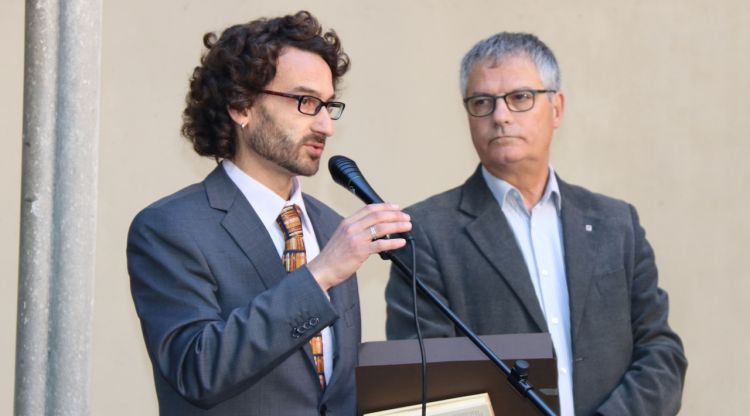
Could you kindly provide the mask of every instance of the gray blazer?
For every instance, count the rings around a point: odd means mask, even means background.
[[[560,181],[565,258],[572,330],[574,399],[576,415],[672,415],[678,412],[687,363],[680,338],[668,327],[668,295],[657,286],[657,271],[652,251],[633,206]],[[548,332],[547,326],[520,249],[501,209],[478,170],[461,186],[430,198],[407,209],[412,218],[418,258],[418,275],[478,334]],[[387,333],[389,339],[413,338],[414,332],[410,291],[394,267],[386,291],[388,308]],[[419,307],[424,337],[460,336],[452,324],[433,307],[421,301]]]
[[[264,226],[244,196],[219,165],[202,183],[190,186],[149,206],[137,215],[130,228],[127,251],[132,293],[153,368],[161,415],[353,415],[356,408],[354,370],[361,329],[356,276],[331,289],[329,301],[305,266],[287,274]],[[317,332],[331,324],[335,341],[334,369],[327,388],[322,391],[314,371],[308,340]],[[325,245],[341,219],[334,211],[312,197],[304,195],[305,205],[321,247]]]

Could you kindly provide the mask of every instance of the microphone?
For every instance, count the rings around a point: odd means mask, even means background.
[[[367,204],[380,203],[384,202],[382,198],[373,190],[362,174],[354,161],[344,156],[338,155],[330,157],[328,165],[329,170],[334,181],[350,191]],[[394,235],[408,240],[412,240],[410,233],[402,233]],[[385,238],[390,238],[390,235],[386,235]]]
[[[367,204],[380,203],[384,202],[382,198],[373,190],[362,174],[354,161],[344,156],[336,155],[329,159],[328,167],[334,181],[353,193],[360,199]]]

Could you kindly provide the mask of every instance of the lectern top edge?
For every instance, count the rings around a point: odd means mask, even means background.
[[[553,358],[553,347],[549,333],[534,333],[532,334],[510,334],[482,336],[481,339],[490,346],[496,354],[504,360],[527,359],[546,359]],[[395,341],[375,341],[361,344],[359,350],[359,367],[390,365],[417,364],[421,362],[418,345],[412,340],[399,340]],[[435,338],[425,340],[425,346],[428,363],[435,363],[453,361],[474,361],[486,359],[484,355],[466,338]]]

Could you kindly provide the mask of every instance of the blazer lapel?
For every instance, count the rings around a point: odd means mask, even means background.
[[[481,174],[479,167],[474,174],[467,181],[464,186],[460,209],[469,215],[476,218],[466,226],[466,232],[476,245],[483,256],[489,261],[511,288],[541,331],[547,331],[547,326],[521,251],[516,242],[515,237],[499,205],[492,195]],[[484,276],[467,276],[467,278],[484,278]]]
[[[220,164],[206,179],[204,183],[210,204],[213,208],[225,211],[226,215],[221,224],[248,258],[255,269],[257,275],[268,289],[286,274],[281,261],[272,241],[265,227],[248,201],[228,176]]]
[[[602,229],[602,220],[591,214],[580,198],[576,198],[575,189],[558,178],[562,203],[562,222],[566,271],[571,319],[571,338],[574,342],[581,321],[593,275],[598,249],[604,245]]]
[[[303,193],[303,199],[305,203],[305,207],[311,223],[313,227],[319,247],[322,250],[329,240],[333,232],[338,225],[338,223],[332,223],[325,221],[320,212],[320,208],[317,201],[313,199],[306,194]]]

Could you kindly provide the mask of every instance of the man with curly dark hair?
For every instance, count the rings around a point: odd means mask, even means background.
[[[404,239],[380,239],[376,237],[411,230],[409,217],[392,204],[371,204],[344,220],[327,206],[301,191],[297,176],[316,174],[327,138],[334,134],[334,121],[342,115],[345,105],[335,99],[335,86],[350,64],[334,31],[323,32],[318,20],[305,11],[275,19],[260,19],[225,29],[219,37],[209,33],[203,38],[207,50],[191,79],[182,131],[198,154],[215,158],[219,164],[205,179],[151,205],[137,215],[130,229],[127,253],[132,292],[152,363],[161,415],[353,415],[356,411],[354,368],[361,335],[359,302],[355,272],[370,254],[403,247]]]

